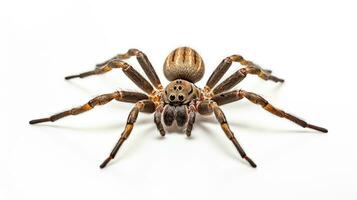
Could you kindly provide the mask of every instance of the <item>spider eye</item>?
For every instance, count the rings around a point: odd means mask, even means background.
[[[176,90],[177,88],[175,85],[173,89]]]
[[[170,97],[169,97],[171,101],[174,101],[175,100],[175,96],[174,95],[170,95]]]
[[[182,87],[180,86],[177,88],[180,90],[182,90]]]
[[[181,102],[182,101],[184,100],[184,96],[183,95],[179,95],[178,98]]]

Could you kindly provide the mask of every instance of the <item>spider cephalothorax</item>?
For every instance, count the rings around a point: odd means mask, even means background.
[[[199,91],[194,84],[189,82],[182,79],[178,79],[173,81],[165,88],[163,98],[164,102],[171,105],[178,105],[187,104],[194,99],[198,98],[200,96],[200,92]]]
[[[283,82],[284,80],[272,75],[270,70],[263,69],[252,62],[245,60],[241,55],[233,55],[224,59],[213,72],[203,89],[196,87],[195,83],[199,81],[203,76],[205,70],[203,61],[200,55],[194,50],[188,47],[180,47],[171,52],[167,57],[164,64],[164,73],[167,79],[171,81],[164,89],[155,71],[146,55],[142,52],[136,49],[130,49],[127,53],[118,55],[102,64],[98,64],[94,70],[66,77],[65,79],[79,78],[83,78],[91,75],[102,74],[107,72],[114,68],[122,69],[125,74],[140,88],[146,93],[123,91],[118,91],[98,96],[94,98],[82,106],[71,109],[51,116],[47,118],[43,118],[30,121],[30,124],[40,123],[50,121],[52,122],[64,117],[71,115],[76,115],[92,109],[97,105],[102,105],[108,103],[114,99],[118,101],[133,103],[135,104],[128,117],[126,125],[122,134],[109,156],[99,167],[103,168],[114,158],[124,141],[129,137],[137,118],[139,112],[148,113],[154,113],[154,121],[161,135],[164,136],[167,129],[172,128],[180,129],[184,130],[187,136],[190,137],[197,112],[202,115],[209,115],[213,113],[220,124],[222,129],[226,135],[232,142],[243,159],[247,160],[252,167],[256,167],[256,165],[246,154],[231,130],[223,112],[219,106],[237,101],[245,98],[255,104],[257,104],[267,111],[279,117],[287,119],[305,128],[309,128],[326,133],[327,129],[310,124],[303,120],[298,118],[275,107],[262,97],[254,93],[242,90],[230,90],[240,82],[249,74],[256,75],[264,80],[270,80],[276,82]],[[148,77],[150,82],[143,77],[130,65],[123,61],[135,55],[139,63]],[[223,76],[227,71],[233,62],[239,62],[243,67],[217,85]]]
[[[161,120],[163,120],[166,127],[176,129],[182,129],[186,127],[192,127],[187,129],[186,130],[186,134],[189,135],[193,125],[193,121],[189,121],[191,116],[189,116],[192,112],[191,113],[190,108],[193,112],[195,108],[195,100],[199,99],[200,95],[199,89],[192,83],[182,79],[177,79],[173,81],[165,88],[163,96],[163,115],[157,117],[161,117]]]

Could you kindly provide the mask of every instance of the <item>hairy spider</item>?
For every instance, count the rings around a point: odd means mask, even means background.
[[[275,107],[262,97],[254,93],[243,90],[237,90],[229,91],[249,74],[256,75],[264,80],[270,80],[276,82],[284,82],[284,80],[272,75],[270,70],[263,69],[252,62],[245,60],[241,55],[233,55],[226,58],[220,63],[209,78],[203,90],[199,88],[194,84],[204,76],[204,63],[200,55],[194,49],[187,47],[180,47],[171,52],[167,57],[164,64],[164,73],[166,77],[171,82],[165,89],[161,84],[159,79],[153,67],[145,54],[139,50],[135,49],[130,49],[126,54],[120,54],[105,62],[97,65],[94,70],[75,75],[65,77],[66,80],[79,77],[83,78],[88,76],[106,73],[114,68],[119,68],[140,88],[146,93],[123,91],[118,91],[111,93],[98,96],[94,98],[82,106],[71,109],[51,116],[47,118],[32,120],[28,123],[33,124],[51,121],[52,122],[64,117],[71,115],[76,115],[92,109],[97,105],[103,105],[114,99],[118,101],[133,103],[135,104],[128,117],[124,131],[109,156],[99,167],[104,168],[115,156],[123,143],[130,135],[139,112],[148,113],[154,113],[154,121],[161,135],[164,136],[165,132],[168,128],[178,128],[184,131],[188,137],[191,135],[192,128],[195,121],[196,112],[202,115],[209,115],[213,113],[220,124],[224,132],[234,145],[242,158],[249,162],[250,165],[255,168],[256,164],[248,157],[234,135],[229,126],[224,114],[219,106],[240,100],[245,98],[252,102],[261,106],[267,111],[279,117],[287,119],[305,128],[309,128],[326,133],[327,129],[310,124],[298,118]],[[139,63],[150,81],[150,83],[130,65],[123,61],[135,55]],[[243,67],[237,71],[217,86],[216,85],[232,64],[234,62],[239,62]]]

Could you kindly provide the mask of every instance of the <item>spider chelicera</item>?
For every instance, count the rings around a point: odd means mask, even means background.
[[[124,131],[109,156],[99,167],[104,168],[115,156],[123,143],[130,135],[139,112],[148,113],[154,113],[154,121],[161,135],[165,137],[165,130],[170,128],[183,130],[189,138],[191,134],[192,128],[195,121],[196,112],[202,115],[209,115],[213,113],[220,124],[225,134],[232,142],[238,151],[242,158],[249,162],[250,165],[255,168],[256,164],[248,157],[235,137],[228,124],[224,114],[219,106],[240,100],[245,98],[252,102],[261,106],[267,111],[279,117],[287,119],[305,128],[309,128],[326,133],[327,129],[307,123],[303,120],[298,118],[275,107],[262,97],[254,93],[243,90],[235,90],[229,91],[241,81],[249,74],[256,75],[264,80],[269,80],[282,83],[284,80],[272,75],[270,70],[263,69],[252,62],[245,60],[241,55],[233,55],[226,58],[220,63],[209,78],[203,90],[199,88],[194,84],[203,77],[205,69],[203,60],[199,54],[191,48],[187,47],[180,47],[171,52],[167,57],[164,64],[164,73],[166,77],[171,83],[164,88],[161,84],[159,79],[153,67],[145,54],[139,50],[135,49],[130,49],[127,53],[118,55],[104,63],[98,64],[94,70],[75,75],[65,77],[66,80],[74,78],[82,78],[93,75],[103,74],[115,68],[119,68],[140,88],[146,93],[123,91],[118,91],[111,93],[98,96],[92,99],[87,103],[82,106],[78,107],[44,118],[32,120],[28,123],[33,124],[51,121],[52,122],[64,117],[71,115],[76,115],[92,109],[97,105],[103,105],[114,99],[118,101],[133,103],[135,104],[128,117]],[[130,65],[122,60],[135,56],[150,81],[148,81],[141,75]],[[234,62],[239,62],[243,67],[237,71],[218,85],[217,84],[232,64]]]

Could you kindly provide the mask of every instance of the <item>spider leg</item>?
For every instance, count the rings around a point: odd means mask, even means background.
[[[154,121],[161,135],[161,136],[165,136],[165,131],[163,126],[162,121],[161,119],[164,107],[163,103],[161,103],[156,109],[154,116]]]
[[[327,129],[307,123],[307,122],[281,110],[275,107],[262,97],[254,93],[245,91],[243,90],[234,90],[236,91],[232,91],[224,93],[219,94],[212,97],[212,100],[217,102],[218,105],[223,105],[232,102],[237,101],[243,98],[245,98],[254,103],[260,105],[267,111],[279,117],[288,119],[289,120],[299,125],[304,128],[308,128],[316,130],[322,132],[327,133],[328,131]]]
[[[146,55],[141,51],[137,49],[129,49],[126,53],[122,54],[119,54],[111,59],[109,59],[109,60],[97,65],[98,66],[102,66],[109,62],[111,60],[116,59],[123,60],[131,58],[129,57],[135,56],[138,62],[142,68],[152,84],[153,84],[155,88],[159,89],[163,87],[162,86],[160,80],[151,63]]]
[[[94,70],[75,75],[65,77],[65,79],[70,79],[79,77],[82,78],[92,75],[98,74],[102,74],[111,70],[115,68],[123,69],[122,70],[137,86],[147,93],[151,94],[154,90],[151,84],[138,72],[130,65],[125,62],[118,59],[114,59],[109,61],[103,65],[99,66]]]
[[[231,88],[237,84],[244,79],[247,74],[252,74],[257,75],[264,80],[271,80],[275,82],[284,82],[284,80],[272,75],[271,74],[271,70],[264,70],[259,66],[250,61],[245,60],[242,56],[238,55],[233,55],[226,58],[219,64],[210,77],[207,82],[205,88],[206,91],[211,91],[214,87],[220,80],[230,67],[233,62],[238,62],[245,67],[239,70],[232,75],[215,88],[214,94],[219,94],[217,93],[223,92]]]
[[[137,60],[147,76],[152,84],[153,84],[155,88],[160,89],[162,89],[162,86],[160,80],[151,63],[148,58],[144,53],[137,49],[130,49],[124,54],[119,54],[116,56],[102,63],[96,65],[96,69],[91,71],[86,72],[76,75],[69,76],[65,77],[66,80],[70,79],[80,77],[78,78],[83,78],[92,75],[96,75],[105,73],[111,70],[112,69],[107,67],[108,63],[109,63],[114,60],[124,60],[129,58],[133,56],[136,56]]]
[[[104,161],[100,166],[100,168],[104,168],[116,155],[121,146],[124,142],[129,136],[130,135],[137,118],[139,112],[152,113],[155,111],[155,103],[150,100],[144,100],[137,102],[134,107],[131,111],[128,117],[126,125],[124,130],[122,133],[120,138],[114,147],[110,154],[108,158],[104,160]]]
[[[267,80],[272,80],[276,82],[283,82],[283,80],[276,77],[268,73],[265,73],[262,69],[251,67],[246,67],[238,70],[233,74],[229,77],[223,81],[212,90],[213,94],[218,94],[226,91],[231,89],[235,86],[245,78],[247,74],[252,74],[260,76],[262,79]]]
[[[118,101],[135,103],[139,101],[144,99],[148,99],[148,96],[145,94],[136,92],[120,91],[115,91],[117,92],[101,95],[96,97],[92,99],[87,103],[82,106],[71,109],[51,116],[47,118],[36,119],[29,122],[31,124],[35,124],[49,121],[53,122],[64,117],[66,117],[70,115],[76,115],[87,111],[92,109],[93,108],[97,105],[103,105],[109,102],[114,99]]]
[[[216,118],[221,125],[221,127],[225,133],[226,135],[232,142],[243,159],[244,159],[254,168],[256,168],[256,164],[248,157],[243,149],[235,137],[229,126],[225,116],[222,110],[221,110],[216,102],[210,100],[206,100],[204,101],[198,105],[198,112],[203,115],[212,114],[210,113],[214,112]]]

